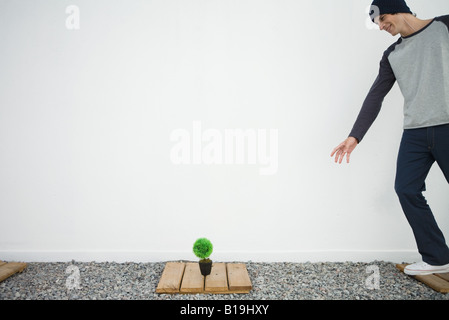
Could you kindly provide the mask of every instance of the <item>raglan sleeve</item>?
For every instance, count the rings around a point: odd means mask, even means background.
[[[356,138],[359,143],[360,143],[371,126],[377,117],[379,113],[384,99],[394,85],[396,78],[389,62],[388,56],[391,51],[391,47],[385,51],[380,62],[379,73],[368,93],[362,105],[362,107],[357,117],[349,136]]]
[[[448,29],[448,33],[449,31],[449,15],[446,15],[438,17],[435,19],[444,23]]]

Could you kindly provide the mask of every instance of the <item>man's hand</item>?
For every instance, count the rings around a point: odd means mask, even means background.
[[[358,144],[358,140],[353,137],[349,137],[339,145],[332,151],[331,156],[332,157],[333,157],[335,153],[335,163],[341,163],[345,155],[346,155],[347,163],[349,163],[350,159],[350,155],[355,148]]]

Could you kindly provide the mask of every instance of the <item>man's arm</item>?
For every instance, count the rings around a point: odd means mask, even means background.
[[[384,99],[395,83],[396,79],[388,59],[389,52],[391,52],[389,48],[384,54],[380,63],[379,73],[370,90],[364,102],[354,125],[349,135],[350,136],[356,138],[358,142],[361,142],[366,133],[377,117],[380,111]]]
[[[366,133],[377,117],[380,111],[384,99],[394,85],[396,78],[388,60],[388,55],[393,51],[396,43],[385,51],[381,60],[380,63],[379,73],[370,90],[364,102],[357,118],[348,138],[336,147],[331,153],[331,157],[335,156],[335,162],[341,163],[345,155],[349,164],[350,154],[362,140]]]

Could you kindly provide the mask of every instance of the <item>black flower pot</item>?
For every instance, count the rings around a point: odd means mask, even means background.
[[[199,263],[200,270],[202,275],[205,276],[209,275],[211,273],[212,261],[212,260],[207,259],[207,261],[205,261],[201,260]]]

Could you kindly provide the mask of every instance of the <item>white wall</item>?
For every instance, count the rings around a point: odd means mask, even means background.
[[[396,40],[386,33],[366,28],[367,8],[371,1],[349,0],[340,1],[254,0],[62,1],[0,0],[0,260],[45,261],[158,261],[183,259],[196,260],[190,250],[195,239],[204,236],[211,239],[215,247],[211,258],[218,261],[367,261],[374,260],[409,261],[419,258],[412,233],[404,217],[393,189],[396,156],[402,130],[402,98],[397,84],[386,99],[381,114],[354,153],[350,164],[336,165],[330,157],[330,151],[348,135],[366,94],[376,75],[382,52]],[[273,144],[272,160],[278,160],[274,175],[260,175],[261,163],[225,164],[175,164],[170,156],[177,143],[169,138],[178,129],[194,135],[193,125],[199,122],[205,132],[225,135],[226,129],[278,130],[277,147]],[[428,176],[426,196],[443,231],[449,236],[448,185],[436,165]],[[445,0],[409,0],[408,4],[422,19],[449,13],[449,2]],[[73,14],[65,10],[70,4],[79,7],[79,29],[70,30]]]

